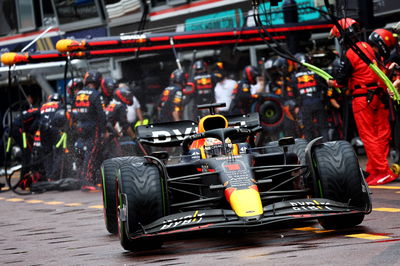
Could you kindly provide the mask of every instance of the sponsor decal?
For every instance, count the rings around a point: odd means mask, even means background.
[[[201,223],[199,222],[201,222],[203,218],[201,217],[205,215],[205,213],[199,213],[199,211],[194,211],[196,212],[192,215],[189,215],[170,220],[167,220],[163,221],[163,225],[162,226],[159,231],[186,225]]]
[[[232,164],[228,165],[224,165],[224,167],[228,169],[230,171],[240,170],[241,169],[240,164]]]
[[[330,203],[328,202],[319,202],[315,200],[311,200],[313,201],[305,201],[289,202],[292,207],[293,210],[298,211],[302,211],[304,210],[309,211],[328,210],[333,210],[333,209],[329,207]]]
[[[175,134],[173,135],[168,131],[165,130],[155,131],[152,132],[152,138],[154,138],[154,143],[161,143],[170,142],[172,136],[179,140],[183,140],[186,136],[188,136],[192,133],[193,129],[194,128],[190,127],[185,129],[184,133],[183,133],[178,129],[174,129],[171,131]]]
[[[244,156],[240,155],[233,155],[235,156],[223,157],[216,157],[212,159],[219,160],[230,160],[238,158],[242,158]]]
[[[137,40],[146,39],[146,35],[144,34],[136,34],[134,35],[121,35],[120,37],[121,41],[130,40]]]

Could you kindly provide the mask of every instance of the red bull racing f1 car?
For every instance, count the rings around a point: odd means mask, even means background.
[[[371,212],[371,203],[368,189],[352,146],[346,141],[321,142],[320,137],[308,143],[302,139],[284,138],[261,147],[256,147],[254,139],[261,126],[258,113],[225,117],[213,112],[219,104],[199,106],[210,109],[211,114],[201,118],[198,123],[192,121],[152,124],[138,127],[137,133],[139,142],[160,147],[180,145],[182,150],[181,155],[174,157],[165,152],[155,152],[149,156],[139,157],[122,157],[106,160],[102,166],[104,213],[107,230],[112,233],[119,233],[121,245],[127,250],[159,247],[162,242],[207,231],[233,229],[258,229],[281,222],[294,220],[317,219],[324,228],[342,228],[356,226],[362,222],[365,215]]]

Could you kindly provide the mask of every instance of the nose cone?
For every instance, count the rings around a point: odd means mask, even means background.
[[[263,209],[261,200],[260,195],[258,191],[257,186],[252,186],[244,190],[243,188],[239,190],[234,188],[228,188],[225,192],[226,197],[231,206],[233,211],[240,217],[244,217],[247,222],[247,220],[251,221],[258,220],[263,213]]]

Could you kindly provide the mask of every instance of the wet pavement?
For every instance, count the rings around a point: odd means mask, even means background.
[[[325,230],[315,221],[303,222],[269,229],[258,232],[250,232],[239,234],[206,235],[200,238],[171,241],[164,244],[162,248],[153,251],[131,252],[124,251],[120,245],[117,237],[110,234],[106,231],[103,220],[101,192],[91,193],[78,191],[54,192],[25,196],[20,196],[10,192],[0,193],[0,265],[210,265],[214,264],[225,265],[400,265],[400,221],[399,217],[400,207],[400,180],[382,186],[372,187],[373,212],[365,218],[362,224],[350,230]]]

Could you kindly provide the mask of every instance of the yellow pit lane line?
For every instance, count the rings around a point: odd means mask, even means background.
[[[39,203],[43,203],[43,200],[28,200],[24,202],[27,202],[25,203],[35,204]]]
[[[380,185],[382,186],[369,186],[369,188],[378,189],[387,189],[400,190],[400,186],[386,186]]]
[[[65,206],[70,207],[82,206],[82,203],[66,203]]]
[[[91,205],[93,206],[89,206],[88,208],[95,209],[102,209],[103,207],[103,205]]]
[[[391,237],[379,235],[370,234],[362,233],[360,234],[356,234],[346,235],[346,237],[358,238],[362,239],[373,240],[379,240],[391,238]]]
[[[9,198],[11,199],[6,199],[7,202],[18,202],[25,201],[23,199],[19,198]]]
[[[64,202],[58,201],[52,201],[48,202],[44,202],[44,204],[49,205],[59,205],[64,204]]]
[[[398,208],[374,208],[371,210],[375,211],[390,212],[400,212],[400,209]]]

